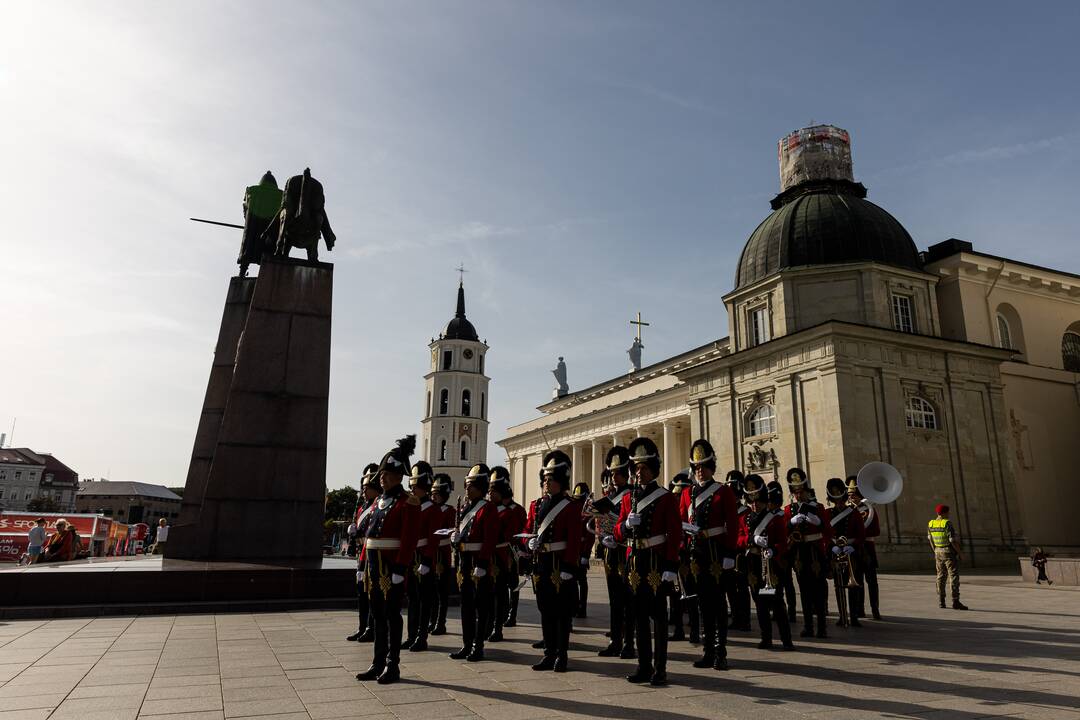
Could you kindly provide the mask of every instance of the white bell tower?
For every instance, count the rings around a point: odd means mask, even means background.
[[[429,346],[431,356],[429,372],[425,376],[426,390],[421,451],[436,473],[446,473],[454,480],[455,496],[463,490],[463,479],[474,464],[487,462],[489,379],[484,373],[488,345],[480,340],[474,327],[465,315],[463,280],[459,285],[455,316]]]

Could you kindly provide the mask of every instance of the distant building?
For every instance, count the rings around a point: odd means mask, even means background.
[[[154,526],[162,516],[171,522],[177,518],[181,504],[181,497],[164,486],[138,482],[106,481],[81,482],[76,500],[76,511],[82,513],[101,513],[125,524],[142,523]]]
[[[74,501],[78,486],[78,474],[73,470],[50,454],[36,452],[26,448],[0,448],[0,508],[12,511],[27,510],[30,502],[38,498],[48,498],[54,502],[58,511],[71,512],[74,508]]]

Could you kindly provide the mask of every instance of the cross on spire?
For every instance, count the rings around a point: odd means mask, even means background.
[[[464,266],[463,262],[458,265],[460,266],[454,269],[459,273],[459,284],[463,286],[463,276],[467,271]]]
[[[642,338],[642,326],[650,326],[650,323],[642,321],[642,316],[640,310],[637,314],[636,320],[631,320],[629,324],[637,326],[636,333],[636,340],[640,345]]]

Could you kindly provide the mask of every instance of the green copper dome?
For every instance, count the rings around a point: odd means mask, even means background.
[[[865,199],[867,191],[862,184],[843,180],[811,180],[784,191],[772,201],[773,212],[756,228],[743,249],[736,272],[735,289],[748,286],[784,269],[868,261],[914,270],[922,270],[918,252],[910,235],[900,223],[884,209]]]

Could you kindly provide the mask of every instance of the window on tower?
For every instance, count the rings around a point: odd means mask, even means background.
[[[449,394],[448,389],[441,389],[440,398],[440,415],[444,415],[448,414],[448,409]]]
[[[431,392],[427,392],[427,400],[425,408],[425,412],[426,416],[430,416],[433,412],[432,401],[432,396]]]
[[[461,408],[462,416],[467,417],[471,417],[471,391],[465,388],[462,392]]]
[[[445,461],[447,458],[447,441],[444,439],[440,441],[439,461]]]
[[[468,451],[467,440],[462,440],[460,446],[460,460],[464,461],[468,460]]]
[[[444,350],[443,355],[442,370],[448,370],[451,368],[452,360],[452,350]]]
[[[484,355],[480,354],[478,359],[479,365],[479,373],[482,374],[484,373]]]
[[[482,392],[481,395],[481,402],[480,415],[481,419],[486,419],[486,394]]]

